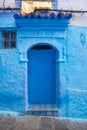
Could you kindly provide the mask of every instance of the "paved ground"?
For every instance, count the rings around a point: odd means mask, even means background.
[[[14,117],[10,115],[4,116],[1,115],[0,118],[0,130],[87,130],[87,121],[76,121],[65,119],[59,119],[48,117],[31,116],[16,116]]]

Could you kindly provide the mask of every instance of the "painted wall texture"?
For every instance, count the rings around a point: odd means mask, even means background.
[[[86,57],[87,57],[86,53],[87,49],[86,45],[87,43],[87,22],[86,24],[87,18],[87,13],[80,14],[76,13],[72,13],[73,16],[70,22],[70,24],[68,28],[68,33],[67,48],[67,52],[66,56],[67,61],[66,66],[66,78],[67,82],[66,85],[68,89],[67,88],[67,93],[63,100],[64,104],[66,104],[66,106],[65,108],[61,107],[62,108],[61,115],[65,116],[64,115],[64,114],[70,117],[76,117],[83,118],[87,118],[87,107],[86,102],[87,102],[86,98],[87,88],[87,81],[86,79],[87,71],[86,67],[87,63]],[[87,5],[87,1],[80,0],[76,1],[68,0],[58,0],[58,9],[76,10],[87,10],[86,5]],[[62,113],[65,111],[66,109],[66,113]]]
[[[15,7],[15,0],[0,0],[0,7],[2,8],[3,7],[7,8],[10,7]]]
[[[87,108],[87,104],[86,106],[87,98],[86,100],[87,86],[87,81],[86,79],[87,71],[86,67],[87,63],[86,57],[87,58],[86,52],[87,50],[86,44],[87,42],[86,38],[87,32],[87,27],[73,26],[69,26],[68,31],[68,41],[67,56],[66,71],[66,75],[67,85],[66,85],[68,89],[67,92],[67,96],[69,97],[65,97],[64,103],[66,102],[67,105],[66,106],[67,116],[74,117],[82,117],[87,118],[87,112],[86,114]],[[83,43],[81,38],[83,33],[84,37],[85,35],[85,39],[84,43]]]
[[[86,10],[87,8],[86,9],[87,1],[83,0],[77,0],[79,1],[72,0],[74,1],[70,0],[58,0],[58,9],[65,9],[72,10],[70,9],[75,10]],[[78,5],[79,5],[79,6],[78,7]]]
[[[45,28],[41,27],[40,29],[39,27],[39,23],[37,20],[37,26],[34,27],[29,25],[24,27],[22,23],[20,23],[20,27],[18,27],[12,13],[1,13],[0,11],[0,44],[2,44],[1,34],[2,30],[16,30],[17,32],[17,45],[15,49],[0,49],[0,110],[11,111],[24,111],[28,108],[28,104],[27,99],[28,101],[27,88],[27,50],[33,45],[35,45],[39,43],[47,43],[56,47],[59,51],[60,56],[58,61],[60,70],[59,71],[60,86],[59,89],[60,94],[58,100],[60,113],[59,116],[71,117],[80,118],[87,118],[87,64],[87,22],[86,24],[87,18],[87,14],[73,14],[73,16],[70,22],[70,23],[66,29],[60,30],[63,28],[61,24],[60,28],[54,26],[48,27],[45,23],[46,27]],[[69,7],[65,3],[64,5],[64,0],[61,1],[59,0],[59,4],[58,8],[60,9],[65,7],[65,9]],[[78,10],[81,9],[86,10],[85,4],[86,5],[85,1],[82,3],[80,0],[81,3],[79,7],[78,5]],[[69,8],[71,9],[77,9],[77,6],[76,6],[71,1],[67,0],[67,2],[71,2],[70,5],[73,5]],[[45,19],[42,22],[46,23]],[[25,22],[27,23],[26,19]]]

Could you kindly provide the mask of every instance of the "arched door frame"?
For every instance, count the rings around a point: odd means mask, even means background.
[[[28,48],[27,51],[25,52],[27,52],[33,47],[37,45],[48,45],[52,47],[57,51],[59,52],[59,56],[56,60],[56,62],[61,63],[65,62],[65,47],[62,47],[62,46],[58,44],[48,43],[35,43],[31,44]],[[28,100],[28,85],[27,80],[28,82],[27,77],[27,71],[26,73],[26,77],[25,90],[25,106],[26,112],[28,109],[28,105],[29,107]],[[25,66],[27,69],[27,62],[29,62],[29,60],[27,58],[27,53],[26,53],[26,57],[24,58],[23,59],[22,52],[21,50],[20,55],[20,61],[26,63]]]

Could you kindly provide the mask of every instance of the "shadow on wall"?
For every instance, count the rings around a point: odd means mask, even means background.
[[[24,111],[24,110],[25,105],[24,98],[20,96],[13,93],[6,92],[4,93],[0,93],[0,110],[5,111],[18,111],[16,112],[20,111],[18,112],[23,111]]]

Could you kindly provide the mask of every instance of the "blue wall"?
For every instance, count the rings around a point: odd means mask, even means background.
[[[87,31],[87,27],[74,26],[70,26],[64,30],[57,30],[59,29],[53,30],[54,26],[52,26],[52,30],[50,31],[44,31],[42,26],[42,28],[38,30],[37,29],[37,28],[32,28],[33,26],[24,27],[22,24],[22,27],[18,28],[13,17],[10,17],[10,21],[9,23],[9,18],[2,18],[2,15],[0,18],[0,30],[7,29],[13,29],[17,30],[17,48],[15,49],[0,49],[0,110],[25,111],[24,110],[28,107],[27,100],[27,51],[30,47],[36,44],[41,43],[47,43],[54,46],[59,52],[59,58],[57,62],[58,62],[59,68],[59,74],[57,74],[61,76],[55,78],[59,78],[60,82],[59,90],[59,96],[57,100],[58,100],[60,111],[60,116],[76,117],[83,118],[87,118],[87,90],[86,86],[87,82],[86,78],[87,74],[87,45],[87,35],[86,37]],[[82,38],[81,39],[82,33],[85,37],[85,38],[84,46],[81,40]]]
[[[65,109],[61,103],[61,116],[65,116],[62,114],[65,114],[70,117],[76,117],[83,118],[87,118],[87,86],[87,79],[86,81],[87,75],[87,27],[77,26],[69,26],[68,31],[67,49],[67,53],[66,70],[66,78],[67,82],[66,87],[67,85],[67,90],[66,95],[63,100],[64,104],[66,104]],[[82,39],[82,33],[85,37],[85,40],[83,40]],[[66,109],[66,113],[62,113],[65,111]],[[83,41],[85,42],[83,44],[82,40]]]
[[[70,68],[68,69],[70,70],[67,69],[68,79],[69,96],[69,111],[71,111],[70,116],[74,115],[72,116],[76,117],[76,116],[80,117],[84,117],[87,118],[87,97],[86,99],[87,93],[87,79],[86,81],[87,77],[87,27],[70,27],[69,30],[69,34],[68,53],[69,57],[67,63],[67,68]],[[85,37],[84,41],[83,39],[82,41],[83,37],[82,39],[82,33]],[[84,42],[84,43],[82,42],[83,40]]]

